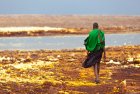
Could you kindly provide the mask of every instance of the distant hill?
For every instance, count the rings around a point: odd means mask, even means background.
[[[102,26],[127,26],[140,27],[140,16],[89,16],[69,15],[64,16],[58,15],[60,16],[52,15],[0,15],[0,24],[1,28],[3,26],[50,26],[57,27],[74,28],[91,28],[93,22],[97,22]]]
[[[93,22],[98,22],[100,26],[100,28],[106,32],[107,33],[140,33],[140,16],[99,16],[85,15],[79,16],[81,15],[34,15],[28,14],[30,15],[25,15],[21,14],[23,15],[0,15],[0,28],[7,27],[51,27],[62,28],[66,28],[65,30],[61,30],[56,32],[61,34],[65,33],[83,34],[87,34],[92,27]],[[49,31],[49,33],[57,33],[53,31],[52,31]],[[40,32],[45,32],[39,30],[39,34],[40,36]],[[2,32],[2,36],[4,35]],[[41,34],[44,35],[44,33]]]

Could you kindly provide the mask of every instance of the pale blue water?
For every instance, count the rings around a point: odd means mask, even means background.
[[[49,49],[67,49],[80,48],[84,48],[83,42],[84,40],[87,36],[88,35],[79,35],[73,36],[75,35],[72,35],[68,36],[53,36],[47,37],[49,36],[45,37],[10,37],[10,38],[8,37],[0,38],[0,50],[32,50]],[[113,46],[130,45],[140,45],[140,34],[106,34],[105,39],[106,37],[106,46]]]

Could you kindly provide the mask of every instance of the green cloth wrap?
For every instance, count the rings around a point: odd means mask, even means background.
[[[105,41],[104,32],[98,29],[93,29],[95,30],[91,30],[89,33],[89,35],[85,41],[86,50],[89,51],[96,51],[100,50],[100,49],[105,47]],[[100,34],[100,35],[99,36],[99,34]]]

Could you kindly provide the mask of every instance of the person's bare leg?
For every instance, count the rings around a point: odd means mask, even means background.
[[[97,63],[98,72],[98,76],[100,72],[100,63]]]
[[[99,83],[99,73],[98,64],[97,62],[94,66],[94,68],[95,80],[96,83]]]

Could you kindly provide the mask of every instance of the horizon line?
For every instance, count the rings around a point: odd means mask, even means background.
[[[0,12],[0,16],[1,16],[5,15],[3,16],[8,15],[12,15],[10,16],[19,15],[42,15],[55,16],[140,16],[140,15],[135,15],[121,14],[22,14],[16,13],[18,14],[14,13],[16,14],[11,13],[13,14],[1,14]]]

